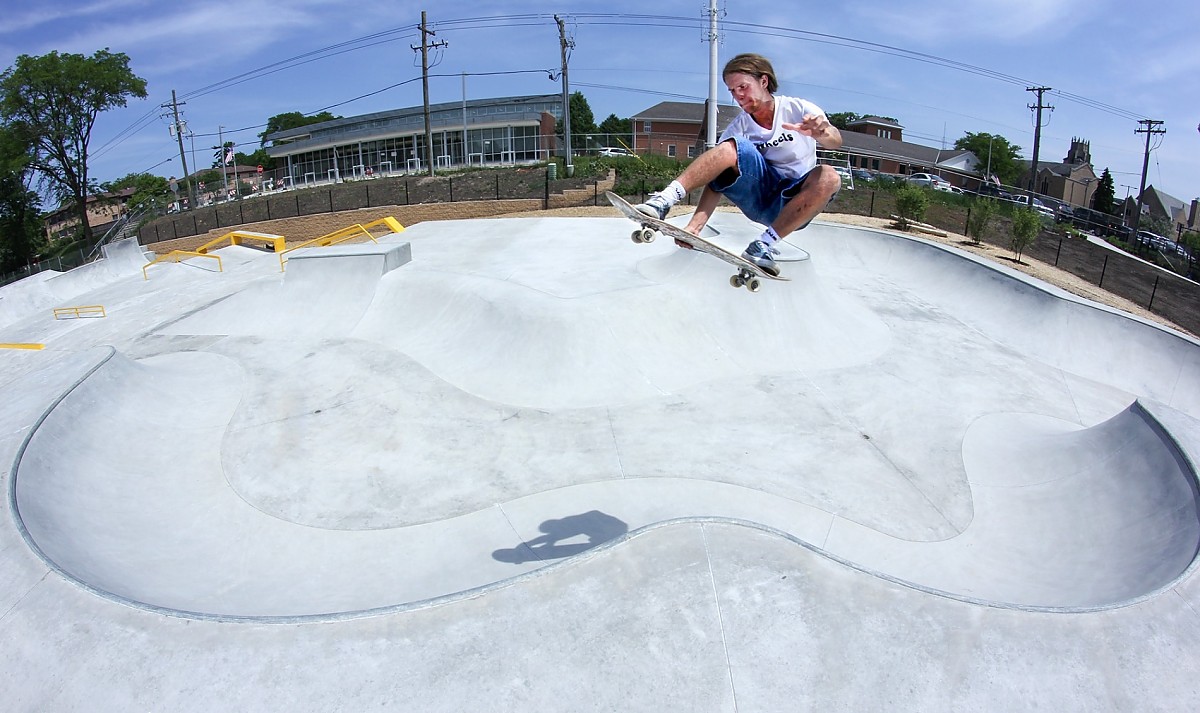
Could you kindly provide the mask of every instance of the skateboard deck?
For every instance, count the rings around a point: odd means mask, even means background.
[[[608,191],[606,196],[610,203],[626,217],[638,224],[640,228],[632,232],[631,239],[636,243],[646,243],[654,241],[656,231],[694,249],[706,253],[726,262],[738,269],[738,273],[730,277],[729,282],[734,288],[744,286],[751,292],[760,291],[762,279],[788,281],[789,278],[769,273],[757,265],[734,253],[701,237],[692,234],[679,227],[642,213],[620,196]]]

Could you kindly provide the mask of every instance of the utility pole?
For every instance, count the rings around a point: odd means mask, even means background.
[[[710,149],[717,144],[717,123],[718,111],[717,107],[718,83],[718,55],[719,37],[717,0],[711,0],[708,11],[709,17],[709,30],[707,39],[710,44],[709,51],[710,55],[709,60],[709,95],[706,108],[706,149]]]
[[[566,38],[564,21],[556,14],[554,17],[559,29],[560,37],[561,65],[561,72],[563,103],[563,116],[565,171],[568,178],[574,175],[574,169],[572,160],[571,139],[571,115],[569,103],[568,58],[568,50],[574,48],[574,42]]]
[[[428,78],[428,50],[448,46],[447,41],[441,41],[429,43],[428,38],[437,34],[436,32],[427,28],[426,10],[421,12],[421,23],[419,27],[421,34],[421,45],[419,49],[421,53],[426,147],[426,156],[429,168],[428,172],[430,176],[435,175],[433,152],[433,143],[430,116]],[[418,48],[411,46],[415,52]]]
[[[179,115],[179,103],[176,98],[176,92],[172,89],[172,102],[168,105],[163,103],[162,108],[171,107],[173,114],[172,132],[177,140],[183,172],[187,187],[189,199],[189,209],[197,208],[196,195],[192,179],[189,173],[182,138],[185,129]]]
[[[1157,128],[1163,125],[1164,121],[1146,119],[1137,122],[1146,128],[1135,129],[1135,134],[1145,133],[1146,137],[1146,144],[1136,208],[1130,237],[1131,245],[1137,245],[1137,234],[1139,229],[1148,169],[1148,163],[1151,149],[1150,147],[1152,136],[1165,134],[1165,129]]]
[[[1030,200],[1028,205],[1032,206],[1032,197],[1036,190],[1036,183],[1039,166],[1040,134],[1042,126],[1042,109],[1054,110],[1053,106],[1043,105],[1043,96],[1045,92],[1050,91],[1051,87],[1033,87],[1026,90],[1037,94],[1037,105],[1029,105],[1030,110],[1036,110],[1034,143],[1030,178],[1028,187]]]

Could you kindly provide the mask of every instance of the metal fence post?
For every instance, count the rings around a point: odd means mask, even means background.
[[[1152,293],[1147,309],[1152,311],[1154,301],[1159,283],[1160,276],[1156,275],[1154,284],[1152,289]]]
[[[1059,263],[1063,241],[1063,237],[1061,235],[1060,237],[1056,254],[1056,258],[1054,264],[1057,267]]]
[[[1102,267],[1102,271],[1098,285],[1100,287],[1102,287],[1106,271],[1109,256],[1106,254],[1104,258],[1104,262]]]

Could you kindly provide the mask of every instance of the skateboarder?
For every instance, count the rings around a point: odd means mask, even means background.
[[[698,205],[686,231],[698,235],[709,219],[722,194],[741,209],[748,218],[768,226],[764,233],[747,247],[743,257],[773,274],[779,274],[772,255],[779,253],[772,244],[796,230],[805,227],[831,200],[841,186],[841,178],[832,167],[816,164],[816,148],[835,149],[842,145],[842,136],[818,106],[806,100],[774,94],[779,87],[770,61],[758,54],[741,54],[728,61],[723,70],[723,80],[742,111],[724,130],[717,145],[696,158],[679,177],[659,193],[652,194],[636,209],[663,220],[671,207],[693,189],[705,186]]]

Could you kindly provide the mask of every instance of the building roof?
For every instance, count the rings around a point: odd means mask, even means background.
[[[845,130],[842,134],[843,142],[842,151],[851,151],[862,152],[883,157],[899,159],[910,162],[931,166],[935,166],[971,153],[970,151],[961,149],[942,149]]]
[[[1142,201],[1152,212],[1160,212],[1174,222],[1186,222],[1188,206],[1182,201],[1150,185],[1146,189]],[[1155,211],[1154,208],[1160,209]]]
[[[423,117],[424,106],[414,106],[330,120],[273,133],[266,136],[266,141],[277,142],[329,132],[334,132],[339,129],[365,125],[370,126],[415,116]],[[557,102],[561,106],[561,94],[545,94],[466,100],[465,107],[468,111],[482,107],[491,107],[501,105],[515,105],[539,102]],[[464,107],[463,101],[431,104],[429,108],[431,115],[443,112],[461,112]],[[459,114],[458,123],[462,121]]]
[[[632,119],[636,120],[665,121],[681,123],[703,123],[706,117],[705,112],[705,104],[693,102],[675,102],[669,101],[660,103],[634,115]],[[724,129],[741,111],[740,107],[718,103],[717,112],[717,122],[718,130]]]
[[[904,129],[896,120],[888,118],[871,115],[865,116],[847,123],[847,127],[858,125],[877,125],[887,127]]]
[[[268,154],[274,158],[343,145],[400,136],[418,135],[425,130],[423,105],[330,120],[272,133],[266,136]],[[438,131],[463,128],[465,112],[467,126],[510,125],[536,125],[547,110],[557,118],[561,115],[562,99],[560,94],[546,94],[467,100],[434,104],[430,105],[430,127]]]

